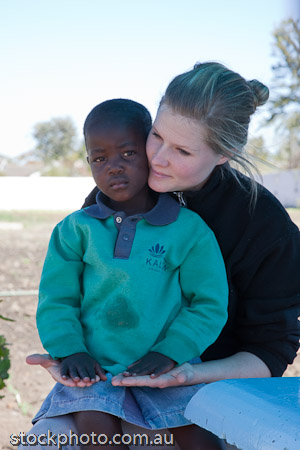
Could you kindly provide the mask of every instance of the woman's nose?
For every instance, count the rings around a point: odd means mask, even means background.
[[[165,167],[166,166],[168,165],[167,150],[163,145],[158,148],[157,147],[153,153],[152,152],[152,156],[150,159],[152,165]]]

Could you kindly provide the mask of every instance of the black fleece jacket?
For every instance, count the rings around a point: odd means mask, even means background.
[[[223,358],[240,351],[246,351],[254,354],[267,364],[273,376],[281,376],[288,364],[291,364],[299,347],[300,325],[298,318],[300,314],[300,233],[279,201],[267,190],[259,184],[257,204],[250,210],[249,178],[236,171],[239,183],[225,164],[222,169],[216,168],[208,181],[201,190],[183,193],[187,207],[200,215],[214,232],[220,246],[226,266],[229,288],[228,321],[216,342],[208,348],[201,357],[203,361]],[[84,207],[95,203],[96,187],[86,199]]]

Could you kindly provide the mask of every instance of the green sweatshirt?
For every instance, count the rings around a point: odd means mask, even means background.
[[[180,364],[202,354],[218,337],[227,319],[228,287],[223,259],[214,234],[197,214],[180,207],[172,197],[162,193],[156,206],[148,213],[127,217],[121,212],[112,211],[101,202],[101,195],[97,200],[97,205],[72,213],[56,226],[52,234],[41,278],[37,320],[38,329],[43,346],[54,358],[65,357],[78,352],[87,352],[99,362],[102,367],[113,374],[118,374],[150,351],[160,352]]]

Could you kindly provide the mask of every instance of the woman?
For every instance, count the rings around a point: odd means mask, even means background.
[[[192,366],[187,363],[157,378],[116,376],[114,385],[147,385],[153,387],[163,387],[214,381],[229,378],[237,378],[281,376],[288,364],[292,363],[298,349],[300,333],[298,318],[300,314],[300,243],[299,230],[292,222],[282,206],[271,193],[254,182],[251,176],[251,166],[244,151],[250,118],[257,106],[264,104],[268,98],[268,89],[256,80],[248,82],[238,74],[217,63],[196,64],[191,71],[178,76],[170,83],[162,100],[147,142],[147,153],[150,165],[149,186],[157,192],[175,192],[180,202],[200,215],[214,232],[219,243],[226,265],[229,287],[229,319],[218,340],[201,355],[202,364]],[[48,364],[57,380],[57,364],[40,357],[31,357],[28,362]],[[237,161],[247,170],[250,177],[245,176],[230,167],[230,161]],[[209,434],[203,430],[203,442],[199,442],[199,448],[208,449]],[[84,207],[94,202],[95,189],[87,198]],[[222,444],[214,441],[209,448],[222,448]]]

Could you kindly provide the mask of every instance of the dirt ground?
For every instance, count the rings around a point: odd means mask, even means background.
[[[44,369],[26,365],[25,356],[32,353],[43,353],[35,324],[35,315],[37,300],[37,295],[19,295],[13,296],[3,295],[4,291],[37,291],[42,266],[50,233],[53,227],[67,213],[38,213],[0,212],[0,252],[1,258],[0,287],[2,303],[0,303],[0,315],[11,318],[15,322],[7,322],[0,319],[0,333],[5,336],[9,344],[11,363],[10,377],[6,382],[6,388],[0,392],[4,397],[0,402],[0,450],[16,448],[9,443],[11,434],[18,434],[22,431],[28,431],[31,425],[31,420],[54,383],[51,378]],[[294,362],[286,371],[285,376],[300,376],[300,353]],[[291,210],[290,213],[296,223],[300,226],[300,210]]]

